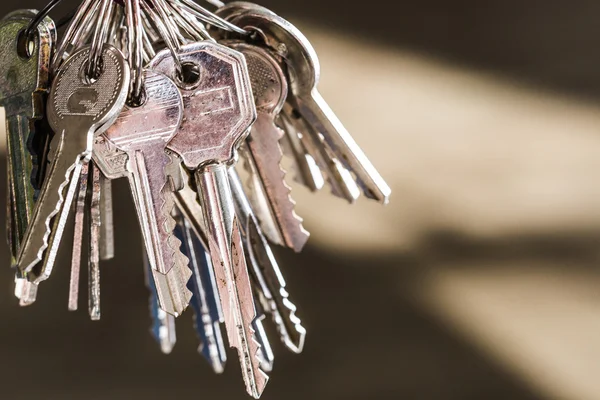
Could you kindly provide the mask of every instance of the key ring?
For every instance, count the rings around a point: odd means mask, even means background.
[[[36,16],[30,21],[29,25],[25,28],[24,33],[28,39],[30,38],[35,30],[36,30],[45,17],[46,18],[54,7],[59,4],[63,0],[51,0],[42,10],[38,12]]]
[[[183,66],[179,57],[179,45],[176,31],[169,22],[169,18],[164,8],[159,6],[160,0],[149,0],[152,6],[148,5],[146,1],[142,1],[141,3],[144,10],[158,30],[161,38],[164,40],[166,45],[170,51],[174,60],[176,71],[179,76],[183,76]]]
[[[114,3],[113,0],[103,0],[94,31],[90,49],[86,74],[89,79],[97,78],[101,72],[101,62],[103,46],[107,39]]]
[[[125,0],[126,17],[128,30],[128,50],[130,61],[132,75],[131,94],[131,102],[134,104],[141,104],[143,95],[144,80],[143,65],[143,39],[142,35],[143,29],[140,4],[140,0]]]

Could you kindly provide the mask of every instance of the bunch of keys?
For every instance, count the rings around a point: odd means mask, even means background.
[[[100,262],[114,257],[111,180],[127,178],[145,246],[140,258],[150,295],[151,331],[163,352],[170,353],[176,342],[176,319],[191,304],[201,352],[216,373],[223,372],[227,359],[226,344],[237,349],[246,390],[253,398],[261,397],[275,358],[263,324],[269,316],[286,348],[295,353],[302,352],[306,334],[273,251],[274,245],[301,251],[310,236],[297,213],[281,158],[288,156],[295,170],[295,179],[313,192],[329,186],[333,194],[352,203],[362,194],[385,205],[391,192],[387,185],[318,92],[319,64],[314,48],[297,28],[270,10],[252,3],[208,1],[214,12],[190,0],[84,0],[68,19],[65,32],[58,42],[55,23],[47,15],[60,0],[53,0],[43,11],[23,10],[11,13],[0,21],[0,47],[4,56],[0,63],[0,103],[6,111],[9,186],[7,204],[8,236],[15,273],[15,293],[22,306],[36,302],[39,284],[51,276],[70,213],[75,213],[68,309],[78,310],[83,243],[87,237],[88,312],[93,320],[101,318]]]

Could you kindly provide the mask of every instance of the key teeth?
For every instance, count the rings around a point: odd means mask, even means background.
[[[42,247],[38,250],[36,260],[25,268],[25,272],[30,272],[37,264],[43,260],[44,253],[49,245],[49,239],[52,233],[52,219],[59,213],[61,208],[64,203],[65,199],[64,189],[69,185],[71,180],[70,178],[73,172],[82,162],[79,157],[76,162],[68,168],[65,174],[65,179],[58,188],[59,198],[54,210],[50,213],[45,221],[46,230],[44,234]],[[45,269],[35,280],[35,284],[48,278],[51,272],[51,269]]]
[[[289,299],[289,293],[284,288],[280,288],[280,295],[284,305],[288,311],[289,321],[291,321],[298,335],[298,340],[294,341],[287,331],[282,317],[278,312],[274,312],[272,316],[279,334],[284,340],[285,346],[294,353],[299,354],[303,351],[306,334],[306,330],[303,326],[300,318],[296,315],[297,307]],[[272,305],[276,307],[276,304]]]
[[[255,362],[258,364],[258,372],[259,376],[256,377],[255,387],[248,386],[247,389],[248,393],[255,399],[259,399],[262,394],[267,383],[268,383],[269,377],[266,372],[262,368],[261,363],[261,357],[259,356],[261,347],[262,347],[256,338],[255,331],[251,324],[249,328],[251,333],[250,343],[254,344],[252,351]]]
[[[297,203],[293,198],[291,193],[292,188],[285,180],[287,172],[282,166],[283,154],[283,150],[278,140],[272,146],[268,146],[270,151],[274,155],[273,163],[277,165],[279,172],[275,178],[275,182],[268,182],[273,186],[280,186],[280,193],[286,193],[290,207],[282,207],[284,213],[289,213],[292,219],[296,221],[297,230],[298,234],[285,235],[285,228],[281,227],[283,241],[287,247],[291,248],[296,252],[300,252],[308,241],[310,234],[303,226],[304,219],[297,214],[295,208]],[[275,126],[277,132],[280,138],[285,135],[285,131],[279,127]],[[275,140],[274,136],[263,140],[263,144],[269,140]],[[252,168],[244,162],[246,170],[251,170]],[[254,183],[250,180],[250,187],[254,187]],[[262,134],[254,130],[253,134]],[[283,223],[291,222],[288,218]],[[248,151],[252,152],[250,143]],[[253,190],[260,190],[258,187]],[[252,157],[257,156],[261,155],[252,155]],[[252,161],[247,160],[247,163]],[[254,172],[250,171],[251,175]],[[267,193],[267,198],[270,196]]]
[[[175,236],[173,232],[177,224],[176,220],[173,218],[172,213],[175,207],[174,195],[168,181],[161,191],[162,204],[160,206],[162,219],[159,222],[160,227],[166,235],[168,246],[172,251],[170,257],[172,264],[169,269],[167,275],[173,276],[173,272],[178,277],[174,279],[178,282],[179,289],[177,293],[184,293],[184,299],[173,299],[177,306],[173,307],[175,310],[175,315],[180,315],[189,304],[192,294],[187,285],[193,274],[189,266],[189,260],[181,251],[182,242]],[[165,158],[169,160],[168,165],[173,161],[165,154]]]

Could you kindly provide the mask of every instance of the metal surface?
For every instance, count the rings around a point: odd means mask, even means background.
[[[253,164],[250,184],[254,192],[264,192],[267,201],[257,204],[252,204],[259,210],[260,222],[271,227],[265,231],[273,242],[286,246],[297,252],[301,251],[309,238],[309,234],[302,225],[302,218],[295,213],[295,202],[291,196],[291,188],[285,181],[286,172],[281,165],[282,152],[279,142],[284,133],[275,123],[275,119],[284,105],[288,92],[287,80],[276,59],[267,51],[259,47],[238,42],[224,42],[229,46],[245,55],[251,81],[254,100],[257,110],[257,118],[246,141],[248,162]],[[261,204],[267,205],[267,210],[256,207]]]
[[[188,260],[179,250],[181,243],[172,233],[175,223],[171,215],[174,204],[165,170],[171,159],[165,153],[166,144],[177,132],[183,116],[183,102],[176,85],[164,75],[147,70],[145,80],[145,102],[139,107],[126,106],[114,124],[105,134],[106,138],[129,155],[130,184],[132,192],[138,204],[138,219],[141,226],[146,248],[152,269],[161,308],[167,312],[176,315],[181,314],[187,306],[192,295],[186,286],[192,272],[187,268]]]
[[[48,118],[57,135],[52,144],[52,161],[29,226],[25,235],[17,262],[20,270],[31,274],[30,279],[38,282],[47,279],[51,272],[74,194],[75,188],[82,166],[82,158],[90,159],[94,134],[99,133],[114,121],[125,102],[129,83],[129,71],[120,52],[111,46],[105,46],[103,57],[103,72],[96,81],[84,83],[80,76],[80,72],[89,54],[89,49],[85,48],[74,54],[63,66],[54,81],[48,105]],[[34,269],[42,260],[45,251],[47,253],[42,266]],[[68,184],[70,188],[65,196],[64,190]],[[61,212],[53,224],[51,219]]]

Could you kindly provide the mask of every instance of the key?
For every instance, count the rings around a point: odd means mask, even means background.
[[[39,122],[43,119],[45,109],[44,105],[49,87],[49,68],[50,60],[56,41],[56,33],[54,22],[49,18],[44,18],[33,33],[31,40],[27,40],[22,32],[37,14],[36,10],[19,10],[8,15],[0,21],[0,51],[3,56],[0,65],[0,73],[4,79],[0,80],[0,106],[5,108],[6,120],[8,189],[7,214],[7,235],[11,256],[11,264],[14,266],[26,228],[29,224],[36,194],[36,188],[31,181],[39,175],[40,168],[35,168],[39,163],[39,153],[32,154],[29,150],[41,151],[38,146],[27,149],[29,143],[42,143],[47,136],[48,130],[41,131]],[[37,285],[28,281],[17,271],[15,283],[15,294],[19,299],[22,306],[31,304],[35,301],[37,293]]]
[[[177,87],[171,80],[164,75],[147,70],[145,81],[146,100],[140,107],[126,107],[112,127],[107,130],[105,137],[128,155],[131,190],[137,204],[138,218],[142,231],[146,248],[152,268],[160,306],[166,312],[176,316],[180,315],[186,308],[192,295],[186,285],[191,276],[187,258],[181,253],[179,240],[173,235],[174,221],[171,214],[174,204],[165,169],[172,160],[164,153],[167,142],[176,134],[183,115],[183,103]]]
[[[84,222],[87,202],[89,169],[90,163],[83,163],[78,189],[75,213],[75,223],[73,244],[72,251],[71,271],[69,288],[68,309],[75,312],[78,308],[78,300],[81,264],[82,249],[83,245],[85,227]]]
[[[101,315],[100,306],[100,229],[101,221],[100,202],[101,198],[100,175],[100,170],[91,162],[89,169],[90,199],[90,203],[86,210],[88,213],[88,236],[89,240],[88,261],[88,310],[91,320],[99,320]]]
[[[306,187],[312,192],[316,192],[322,189],[325,183],[325,179],[315,159],[314,155],[310,153],[307,147],[303,142],[305,138],[306,132],[303,134],[297,129],[287,115],[280,113],[279,118],[279,123],[285,133],[282,143],[283,154],[293,159],[296,172],[295,180]]]
[[[83,48],[72,55],[64,64],[55,78],[48,103],[48,115],[50,123],[56,133],[52,144],[50,165],[29,225],[25,234],[18,258],[18,267],[24,273],[28,273],[30,281],[39,282],[48,278],[51,273],[82,167],[83,160],[91,158],[94,135],[102,132],[114,121],[126,100],[129,84],[129,70],[121,53],[113,47],[105,46],[102,54],[103,66],[100,75],[94,80],[83,79],[81,72],[89,56],[89,48]],[[64,192],[65,186],[69,186],[66,195]]]
[[[360,189],[357,185],[352,175],[335,156],[329,145],[325,142],[323,136],[318,133],[300,116],[295,111],[292,106],[286,104],[281,115],[282,120],[287,120],[290,125],[287,127],[298,135],[303,147],[313,156],[320,169],[325,172],[332,194],[338,197],[345,199],[352,204],[360,197]]]
[[[150,292],[149,307],[152,320],[151,333],[154,339],[156,340],[164,354],[170,354],[176,343],[176,337],[175,316],[167,313],[160,308],[159,304],[157,291],[153,277],[153,271],[146,253],[144,249],[144,256],[143,254],[145,276],[146,286]]]
[[[242,184],[236,170],[229,168],[229,177],[236,209],[236,213],[241,222],[242,237],[251,269],[250,270],[254,285],[258,292],[258,297],[265,311],[270,314],[282,341],[293,353],[301,353],[305,342],[306,330],[302,325],[300,320],[296,315],[296,307],[290,299],[286,287],[286,283],[277,262],[267,241],[263,235],[247,198],[243,190]]]
[[[261,6],[247,6],[243,9],[237,8],[234,4],[235,11],[232,16],[224,19],[246,29],[255,31],[262,41],[270,48],[279,51],[285,61],[286,71],[289,75],[290,93],[288,100],[305,119],[318,131],[333,150],[337,158],[349,170],[353,172],[365,196],[387,204],[391,190],[363,152],[319,93],[317,87],[320,75],[320,67],[316,53],[310,43],[300,31],[287,21]],[[217,15],[225,15],[230,12],[226,6],[217,11]]]
[[[284,180],[285,173],[280,164],[282,156],[282,151],[279,142],[284,133],[275,123],[275,119],[283,107],[288,91],[287,81],[283,71],[270,53],[259,47],[238,42],[225,42],[228,46],[244,54],[248,66],[257,113],[257,118],[246,141],[246,146],[248,158],[254,178],[250,182],[254,192],[264,192],[267,201],[255,204],[255,209],[262,204],[267,204],[268,208],[262,215],[261,223],[270,227],[266,231],[269,238],[275,243],[291,248],[297,252],[301,251],[309,238],[309,234],[302,225],[302,219],[294,212],[295,202],[291,197],[291,189]],[[274,223],[268,224],[269,219]]]
[[[223,319],[222,310],[219,302],[212,263],[199,236],[193,230],[191,223],[177,210],[176,214],[177,226],[175,230],[177,236],[182,242],[182,248],[189,259],[193,274],[188,284],[188,288],[192,291],[193,295],[190,303],[194,310],[194,328],[201,342],[198,350],[210,364],[214,372],[219,374],[223,372],[227,358],[220,326]]]
[[[268,377],[261,369],[257,354],[259,345],[256,341],[252,326],[256,313],[237,220],[235,216],[227,174],[227,164],[233,160],[237,145],[246,137],[248,129],[256,117],[247,69],[243,55],[224,46],[208,41],[183,45],[179,52],[180,61],[190,72],[197,71],[197,79],[183,82],[177,77],[175,62],[168,50],[161,51],[151,63],[149,68],[166,74],[179,82],[179,86],[184,97],[185,117],[178,133],[169,144],[169,148],[180,156],[186,167],[194,171],[205,222],[210,254],[213,264],[230,346],[237,348],[247,392],[257,399],[265,388]]]

